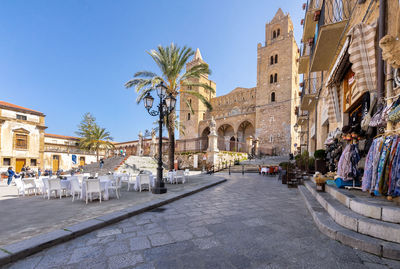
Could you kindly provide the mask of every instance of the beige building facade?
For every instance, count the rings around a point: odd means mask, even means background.
[[[41,112],[6,102],[0,100],[0,172],[5,172],[11,165],[18,173],[23,166],[28,166],[35,170],[40,169],[47,169],[55,171],[59,169],[66,170],[96,161],[96,154],[93,152],[82,151],[78,147],[79,138],[45,133],[45,115]],[[100,155],[104,156],[104,152]]]
[[[337,130],[349,125],[352,118],[359,118],[363,113],[360,109],[363,98],[366,94],[370,96],[370,100],[386,98],[399,94],[399,87],[393,83],[393,67],[381,62],[387,71],[379,70],[380,55],[381,50],[379,46],[380,35],[390,35],[398,38],[400,33],[399,12],[399,0],[377,1],[369,1],[347,0],[340,1],[328,0],[309,0],[303,7],[305,11],[305,16],[301,23],[303,27],[301,54],[299,60],[299,73],[304,75],[304,80],[300,84],[302,91],[300,104],[296,111],[298,131],[300,135],[301,151],[307,150],[310,154],[319,149],[325,149],[325,142],[329,134],[333,134]],[[359,50],[360,42],[364,43],[368,50],[368,60],[363,59]],[[380,2],[385,4],[386,13],[381,19],[379,14]],[[381,20],[384,25],[384,33],[380,33],[378,26]],[[357,68],[360,64],[369,67],[362,71]],[[367,84],[365,80],[367,74],[370,79]],[[392,128],[389,122],[388,129]]]
[[[293,26],[290,16],[279,9],[274,17],[265,27],[265,43],[257,45],[257,85],[252,88],[236,88],[226,95],[218,96],[210,91],[197,88],[191,89],[202,93],[212,105],[213,110],[209,112],[199,99],[194,99],[188,96],[182,95],[180,101],[180,125],[184,127],[184,133],[179,136],[181,140],[201,139],[203,147],[207,149],[207,138],[210,132],[210,119],[215,118],[218,137],[218,146],[219,150],[248,152],[255,154],[273,154],[284,155],[294,151],[297,147],[298,136],[293,129],[296,119],[294,112],[299,100],[298,91],[298,61],[299,51],[293,35]],[[187,69],[200,62],[204,62],[198,49],[193,61],[187,65]],[[205,76],[199,79],[216,89],[216,84]],[[189,110],[187,103],[191,103],[194,113]]]

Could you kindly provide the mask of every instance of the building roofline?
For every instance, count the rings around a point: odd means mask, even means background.
[[[27,108],[10,103],[4,101],[0,101],[0,108],[3,108],[12,110],[25,113],[37,115],[41,116],[45,116],[43,113],[38,111]]]
[[[45,137],[59,138],[62,139],[79,140],[81,140],[77,137],[69,136],[54,134],[45,133],[45,135],[44,133]]]

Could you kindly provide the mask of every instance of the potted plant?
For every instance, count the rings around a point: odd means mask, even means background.
[[[325,174],[327,171],[325,156],[325,150],[321,149],[314,151],[315,163],[315,170],[321,173],[321,174]]]

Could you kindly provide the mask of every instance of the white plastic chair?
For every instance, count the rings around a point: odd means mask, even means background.
[[[62,195],[62,191],[60,179],[58,178],[50,178],[52,179],[48,179],[48,199],[50,199],[51,194],[54,190],[55,194],[56,197],[58,192],[61,200]]]
[[[90,199],[92,202],[92,194],[95,193],[99,195],[99,199],[101,204],[101,196],[102,198],[100,180],[98,179],[89,179],[85,181],[86,187],[86,205],[88,202],[88,198],[90,193]]]
[[[121,177],[116,177],[116,180],[114,181],[112,181],[112,186],[111,184],[108,188],[109,191],[111,189],[115,191],[117,199],[119,199],[120,195],[121,183]]]
[[[138,185],[140,193],[142,190],[142,185],[148,185],[149,192],[150,190],[151,192],[151,188],[150,175],[146,174],[140,174],[139,177],[139,187]]]
[[[128,179],[127,185],[128,183],[127,191],[129,191],[132,184],[134,187],[136,183],[136,179],[137,175],[133,175],[129,174]],[[122,179],[121,182],[122,184]]]
[[[24,178],[26,179],[22,179],[22,183],[24,188],[24,192],[27,191],[29,196],[31,193],[31,191],[33,191],[36,197],[37,192],[37,188],[35,184],[35,178]]]
[[[173,184],[175,181],[175,172],[173,171],[169,171],[167,174],[167,181],[171,184]]]
[[[49,186],[48,182],[49,178],[48,176],[44,176],[39,178],[41,179],[41,180],[43,184],[42,186],[42,190],[43,198],[45,198],[48,193]]]
[[[23,184],[21,178],[15,178],[14,180],[17,188],[18,194],[18,198],[20,195],[21,193],[24,197],[25,195],[25,193]]]
[[[81,199],[81,194],[82,190],[80,186],[78,177],[71,177],[71,182],[70,180],[71,185],[71,189],[72,201],[73,202],[75,198],[75,194],[77,193],[78,195],[78,199]]]
[[[185,173],[184,174],[185,178],[185,182],[188,181],[188,178],[190,174],[190,170],[189,169],[185,169]]]
[[[182,183],[185,183],[186,179],[185,176],[185,172],[182,170],[178,170],[176,171],[175,180],[176,184],[180,183],[179,182],[180,179]]]

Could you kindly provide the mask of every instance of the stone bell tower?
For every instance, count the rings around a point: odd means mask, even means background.
[[[279,8],[273,19],[265,27],[265,41],[264,46],[259,42],[257,52],[257,81],[256,104],[256,132],[255,136],[259,139],[260,146],[272,149],[278,154],[289,154],[292,148],[293,126],[295,122],[294,109],[298,100],[298,66],[297,59],[299,56],[298,47],[294,38],[293,29],[293,24],[289,15],[284,13]]]
[[[200,121],[204,120],[207,111],[207,107],[196,97],[192,95],[188,94],[180,94],[180,107],[179,120],[181,129],[180,132],[180,139],[184,139],[197,138],[199,134],[198,126]],[[215,92],[213,93],[201,87],[184,87],[183,89],[186,91],[191,91],[199,93],[203,95],[209,101],[216,96]],[[190,70],[194,66],[202,63],[206,63],[203,59],[199,50],[198,47],[193,58],[186,66],[186,70]],[[216,90],[216,83],[208,79],[208,75],[202,75],[201,77],[194,80],[193,83],[204,83],[209,85]],[[189,107],[189,103],[194,111],[192,112]]]

